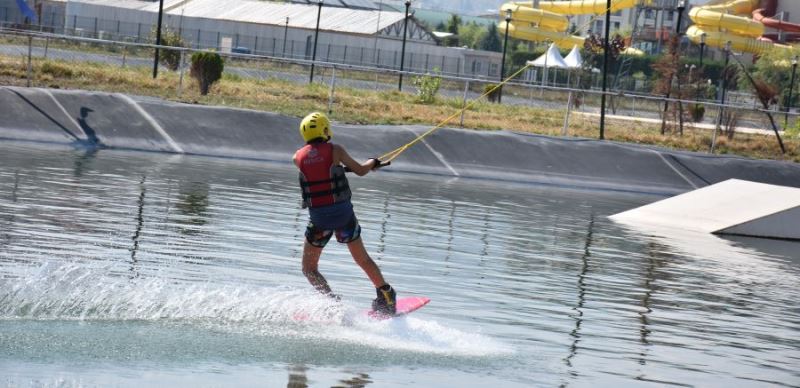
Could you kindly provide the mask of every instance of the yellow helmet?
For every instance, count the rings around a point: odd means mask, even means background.
[[[302,121],[299,128],[300,133],[306,143],[319,138],[320,138],[326,141],[330,140],[332,133],[329,120],[325,114],[320,112],[314,112],[307,115]]]

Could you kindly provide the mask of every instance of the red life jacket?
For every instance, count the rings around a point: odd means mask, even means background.
[[[333,144],[327,142],[307,144],[296,152],[294,157],[300,170],[299,179],[303,201],[303,208],[310,207],[319,207],[350,200],[351,193],[344,169],[341,165],[333,165]]]

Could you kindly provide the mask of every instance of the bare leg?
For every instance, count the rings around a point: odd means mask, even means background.
[[[383,277],[379,268],[369,256],[364,246],[361,238],[358,239],[347,244],[349,250],[354,260],[368,276],[376,288],[380,287],[387,284]]]
[[[312,245],[307,241],[305,241],[302,262],[302,269],[303,273],[306,277],[311,285],[320,292],[327,295],[331,294],[331,289],[326,280],[318,270],[318,264],[323,248],[317,247]]]

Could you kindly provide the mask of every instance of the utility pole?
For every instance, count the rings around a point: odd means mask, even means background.
[[[163,6],[164,0],[159,0],[159,9],[157,21],[156,46],[159,46],[161,45],[162,19],[163,15]],[[156,47],[155,50],[153,72],[153,79],[156,79],[158,74],[159,53],[159,49],[160,48]]]
[[[411,2],[410,0],[405,1],[405,15],[403,32],[403,36],[401,54],[400,69],[398,89],[400,91],[402,91],[403,78],[404,64],[404,60],[406,44],[407,34],[407,30],[409,14],[409,10]]]
[[[609,68],[608,67],[610,48],[610,44],[609,40],[610,32],[611,6],[611,0],[607,0],[606,16],[605,21],[605,31],[604,50],[603,73],[602,85],[601,106],[600,131],[599,139],[604,140],[605,119],[606,101],[607,81]]]

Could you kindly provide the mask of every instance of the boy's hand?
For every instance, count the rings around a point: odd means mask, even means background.
[[[374,165],[372,168],[372,170],[376,170],[383,167],[387,166],[391,164],[391,162],[392,161],[382,162],[377,158],[371,158],[371,160],[373,160]]]

